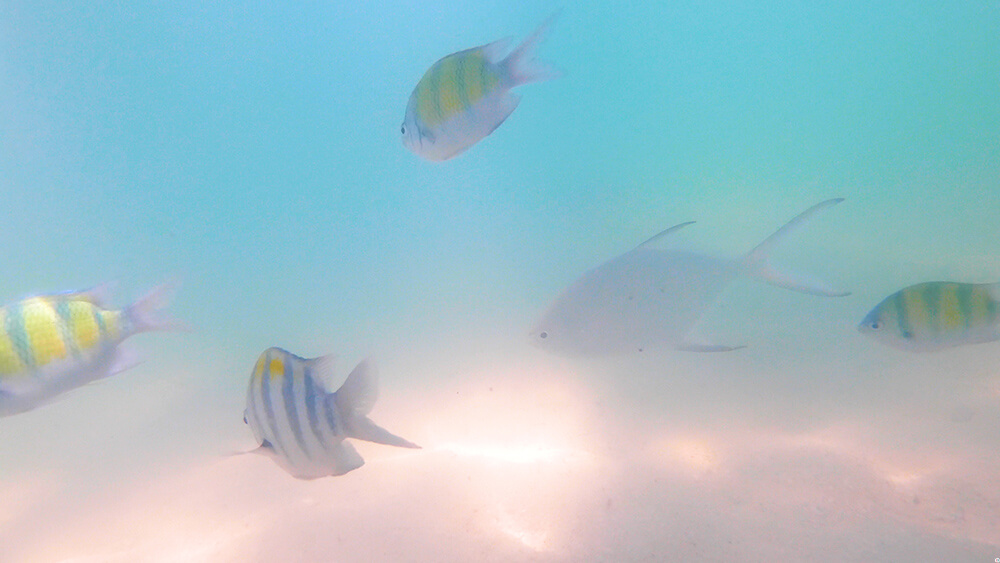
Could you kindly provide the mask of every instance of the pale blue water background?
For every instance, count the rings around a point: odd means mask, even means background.
[[[116,280],[120,305],[171,276],[183,281],[170,311],[195,332],[137,336],[146,364],[33,412],[0,421],[0,552],[12,561],[203,560],[654,560],[989,560],[1000,556],[1000,344],[909,356],[864,340],[853,327],[880,298],[908,284],[936,279],[1000,281],[1000,3],[609,3],[412,2],[271,4],[4,2],[0,6],[0,202],[4,300]],[[737,257],[816,201],[846,197],[781,247],[777,259],[854,291],[847,299],[820,299],[741,279],[706,319],[706,334],[748,349],[719,356],[667,353],[587,362],[554,358],[527,346],[527,332],[545,305],[582,272],[677,222],[698,220],[686,235],[700,248]],[[342,478],[295,483],[266,459],[222,456],[254,445],[241,419],[247,377],[258,353],[275,344],[307,356],[341,353],[345,370],[370,353],[382,367],[382,398],[372,418],[426,448],[421,455],[359,445],[368,465]],[[494,134],[451,162],[427,163],[402,148],[398,133],[408,95],[425,70],[442,55],[511,35],[518,42],[560,6],[563,10],[537,55],[565,73],[559,80],[520,87],[522,105]],[[568,448],[574,455],[530,459],[461,455],[458,433],[466,446]]]

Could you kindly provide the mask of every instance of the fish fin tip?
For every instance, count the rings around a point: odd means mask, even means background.
[[[508,51],[513,37],[507,36],[482,46],[480,48],[484,57],[488,62],[495,64],[499,64],[504,58]]]
[[[413,449],[421,449],[419,446],[399,436],[395,435],[374,423],[372,420],[365,416],[360,416],[347,421],[346,425],[347,435],[353,438],[380,444]]]
[[[557,10],[538,26],[535,31],[513,50],[501,63],[507,70],[511,87],[532,82],[548,80],[557,78],[563,74],[547,64],[533,59],[534,51],[544,38],[552,24],[562,10]]]
[[[330,473],[331,476],[339,476],[361,467],[365,464],[364,460],[353,446],[346,441],[342,441],[332,449],[333,468]]]
[[[679,351],[703,353],[707,353],[728,352],[746,348],[746,345],[737,345],[733,346],[702,343],[695,343],[685,342],[675,346],[675,349]]]
[[[98,381],[116,374],[120,373],[145,362],[146,358],[134,348],[126,344],[120,344],[115,350],[114,355],[105,373],[94,381]]]
[[[180,284],[178,279],[172,279],[154,288],[138,299],[127,308],[127,314],[134,324],[136,332],[155,331],[175,331],[190,332],[191,328],[184,323],[170,317],[164,312]]]
[[[327,389],[333,389],[332,384],[335,378],[335,373],[338,356],[335,354],[328,354],[306,360],[311,377],[319,384]]]
[[[635,247],[634,249],[636,249],[649,246],[661,240],[685,227],[686,227],[695,223],[695,221],[687,221],[668,228],[658,233],[647,239]]]
[[[378,382],[377,369],[373,361],[369,358],[364,358],[351,372],[337,391],[328,396],[335,402],[340,412],[349,417],[367,415],[373,408],[378,398]]]
[[[846,296],[850,293],[836,289],[822,281],[803,274],[777,271],[769,262],[770,255],[774,248],[793,231],[799,228],[817,213],[825,209],[844,201],[844,198],[831,198],[814,205],[794,217],[750,251],[744,258],[743,264],[749,274],[763,279],[776,286],[804,293],[826,296]]]
[[[82,292],[80,296],[83,299],[102,308],[107,308],[118,285],[118,281],[113,281],[104,282],[97,285]]]
[[[780,271],[776,269],[769,263],[759,264],[750,272],[755,276],[775,286],[806,294],[828,297],[845,297],[851,295],[850,291],[841,290],[816,277],[798,272],[786,270]]]

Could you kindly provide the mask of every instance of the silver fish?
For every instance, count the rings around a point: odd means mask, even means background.
[[[629,251],[585,273],[565,290],[548,308],[530,335],[533,342],[545,350],[569,356],[593,356],[639,352],[649,349],[664,348],[702,352],[728,351],[743,347],[694,342],[690,331],[723,290],[739,275],[758,277],[778,286],[801,292],[827,296],[848,295],[813,279],[775,271],[766,260],[776,244],[817,212],[843,201],[839,198],[819,203],[798,215],[756,247],[741,260],[724,259],[682,250],[652,248],[654,244],[692,222],[683,223],[663,231]]]

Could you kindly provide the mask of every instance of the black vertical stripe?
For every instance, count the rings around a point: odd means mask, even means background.
[[[310,452],[303,435],[298,416],[298,407],[296,400],[294,386],[293,363],[293,358],[287,357],[284,360],[284,372],[283,389],[282,393],[284,397],[285,413],[288,419],[289,425],[299,448],[309,461],[312,459]]]
[[[328,451],[327,442],[321,431],[317,410],[317,401],[323,394],[318,392],[317,386],[310,373],[308,366],[306,366],[303,375],[306,393],[305,400],[307,408],[307,415],[311,432],[324,451]]]

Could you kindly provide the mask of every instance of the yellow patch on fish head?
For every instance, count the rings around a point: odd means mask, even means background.
[[[275,357],[271,359],[269,363],[268,369],[272,379],[282,377],[284,376],[285,368],[284,359]]]

